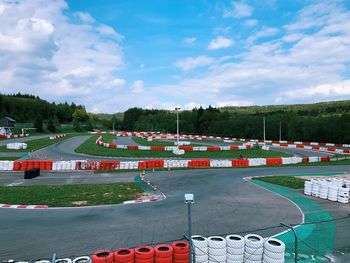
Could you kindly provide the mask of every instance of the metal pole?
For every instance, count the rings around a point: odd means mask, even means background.
[[[191,214],[191,204],[193,203],[189,202],[187,203],[188,205],[188,233],[190,248],[190,253],[189,262],[192,263],[192,255],[193,251],[192,240],[192,231]],[[193,262],[195,262],[195,258],[194,257]]]
[[[56,253],[54,253],[52,259],[52,261],[50,262],[55,263],[56,261],[56,256],[57,258]]]
[[[281,122],[280,120],[280,124],[279,135],[279,141],[281,141]]]
[[[265,119],[265,115],[263,118],[263,136],[264,144],[266,139],[266,134]]]
[[[293,234],[294,234],[295,242],[295,253],[294,262],[297,263],[298,257],[298,238],[297,234],[295,230],[292,226],[288,225],[289,224],[279,223],[283,226],[284,226],[289,229],[292,230]]]
[[[175,108],[177,115],[177,147],[179,147],[179,115],[178,111],[181,109],[177,107]]]

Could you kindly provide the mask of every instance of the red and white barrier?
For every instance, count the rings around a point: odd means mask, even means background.
[[[34,168],[38,168],[42,170],[53,171],[63,171],[86,170],[131,170],[155,168],[213,168],[236,167],[245,167],[264,166],[281,165],[317,162],[330,162],[330,157],[308,157],[304,158],[296,157],[289,157],[287,158],[259,158],[237,159],[198,159],[188,160],[158,159],[154,160],[132,161],[108,160],[79,160],[63,161],[41,160],[4,161],[0,161],[0,171],[22,171]]]
[[[27,137],[30,135],[28,134],[16,134],[6,135],[0,134],[0,139],[9,139],[18,138]]]
[[[50,140],[52,140],[65,137],[67,135],[65,134],[57,134],[59,135],[54,135],[49,137]]]

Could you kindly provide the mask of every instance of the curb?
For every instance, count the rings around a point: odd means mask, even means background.
[[[134,200],[124,201],[123,204],[132,204],[145,203],[159,201],[163,200],[167,197],[162,193],[161,194],[150,197],[152,198],[141,200],[143,199],[138,199]]]
[[[0,204],[0,208],[18,209],[43,209],[50,208],[46,205],[18,205],[4,204]]]

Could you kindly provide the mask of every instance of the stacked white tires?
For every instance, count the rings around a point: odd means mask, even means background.
[[[328,197],[329,188],[328,184],[320,184],[319,197],[319,198],[323,199],[327,199]]]
[[[345,203],[343,204],[349,203],[349,188],[338,188],[338,196],[337,201],[341,203]]]
[[[285,244],[277,239],[272,238],[268,238],[264,243],[263,262],[264,263],[284,263],[285,251]]]
[[[196,235],[194,236],[192,236],[192,242],[194,250],[196,263],[197,262],[200,263],[208,263],[209,258],[208,257],[208,239],[202,236]]]
[[[226,246],[227,256],[226,254],[227,259],[227,263],[243,263],[244,261],[244,252],[245,242],[243,237],[238,235],[228,235],[226,238],[226,242],[227,248]]]
[[[335,186],[330,186],[329,189],[328,196],[328,200],[336,202],[337,201],[338,193],[338,188]]]
[[[90,263],[92,262],[89,256],[81,256],[83,257],[78,257],[73,260],[72,263]]]
[[[320,183],[318,181],[314,181],[312,184],[312,196],[317,197],[319,197],[320,187]]]
[[[305,181],[304,186],[304,194],[307,195],[311,195],[312,193],[312,182],[310,181]]]
[[[245,241],[244,261],[246,263],[255,263],[262,262],[264,249],[264,240],[261,236],[253,234],[249,234],[244,237]]]
[[[218,236],[213,236],[208,238],[208,251],[209,263],[226,263],[226,239],[222,237]]]

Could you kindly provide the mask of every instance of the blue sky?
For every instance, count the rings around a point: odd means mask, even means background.
[[[350,1],[332,0],[247,0],[243,1],[185,0],[149,0],[145,1],[115,0],[96,1],[92,0],[40,0],[20,1],[0,0],[0,56],[2,63],[0,67],[0,93],[24,92],[38,95],[51,101],[72,101],[86,105],[87,109],[94,112],[116,112],[123,111],[130,107],[161,108],[171,109],[177,106],[186,109],[201,105],[225,106],[305,103],[331,100],[348,99],[350,95]]]

